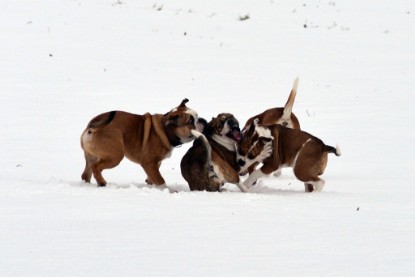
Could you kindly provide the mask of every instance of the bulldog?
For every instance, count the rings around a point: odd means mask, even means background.
[[[239,177],[240,170],[246,170],[246,168],[242,168],[238,165],[236,157],[236,144],[242,140],[242,136],[240,130],[238,121],[231,113],[221,113],[208,123],[204,120],[203,134],[194,130],[192,132],[196,138],[192,146],[183,157],[181,161],[181,171],[182,175],[187,182],[191,190],[220,191],[225,182],[236,184],[241,191],[247,192],[248,190],[242,183]],[[258,154],[258,159],[262,159],[271,154],[271,147]]]
[[[244,132],[247,129],[253,124],[254,120],[256,120],[257,124],[271,125],[275,124],[279,124],[285,127],[300,130],[300,124],[298,119],[292,111],[294,103],[298,88],[299,78],[295,78],[293,85],[287,101],[284,107],[279,107],[268,109],[263,112],[248,119],[243,129]],[[247,168],[247,171],[241,171],[240,175],[246,175],[247,173],[251,174],[257,167],[258,163],[256,162]],[[280,169],[274,173],[275,176],[279,176],[282,174]]]
[[[162,160],[169,157],[174,147],[178,146],[191,141],[195,138],[191,131],[195,129],[197,117],[197,112],[185,106],[189,99],[184,99],[179,106],[164,114],[154,114],[146,113],[142,115],[134,114],[122,111],[113,111],[101,114],[92,119],[88,124],[81,136],[81,146],[84,152],[86,164],[81,177],[84,181],[89,183],[93,174],[99,186],[105,186],[107,183],[102,174],[102,170],[116,167],[125,156],[131,161],[141,165],[147,175],[146,183],[150,184],[154,184],[158,186],[165,186],[165,181],[159,170]]]
[[[245,187],[250,188],[255,183],[258,178],[269,174],[277,170],[282,167],[292,167],[296,178],[304,183],[306,192],[318,191],[319,192],[324,188],[325,181],[318,177],[323,174],[327,164],[328,158],[328,153],[333,153],[337,156],[341,155],[339,147],[334,147],[326,145],[320,139],[300,130],[287,128],[281,125],[258,125],[255,120],[251,127],[243,133],[244,138],[241,142],[237,144],[237,155],[238,163],[241,167],[248,162],[255,159],[259,155],[266,144],[272,142],[273,148],[272,154],[261,161],[263,164],[261,168],[255,170],[243,183]]]

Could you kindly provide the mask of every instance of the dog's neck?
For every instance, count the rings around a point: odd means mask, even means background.
[[[228,150],[232,152],[236,152],[235,143],[233,140],[227,137],[222,136],[215,134],[213,135],[212,136],[212,140],[213,140],[224,147]]]
[[[171,145],[175,147],[180,146],[183,144],[180,139],[180,138],[175,135],[171,126],[165,126],[165,132],[168,139]]]

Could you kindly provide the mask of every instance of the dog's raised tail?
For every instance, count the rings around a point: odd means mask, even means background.
[[[324,152],[334,153],[337,156],[341,156],[341,151],[339,146],[337,144],[336,148],[335,148],[331,146],[325,145],[323,149]]]
[[[288,99],[284,107],[283,118],[288,119],[290,118],[292,111],[293,106],[298,88],[299,80],[298,76],[294,81],[293,86]]]

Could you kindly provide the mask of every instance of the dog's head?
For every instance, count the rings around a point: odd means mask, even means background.
[[[254,121],[243,133],[243,140],[238,143],[236,147],[238,165],[242,167],[247,163],[250,163],[250,161],[254,160],[260,155],[264,153],[263,151],[266,145],[267,145],[273,141],[273,138],[269,129],[265,127],[258,126],[258,120],[254,120]]]
[[[191,130],[197,129],[198,113],[185,105],[190,100],[184,99],[181,104],[164,115],[164,121],[165,129],[166,133],[169,138],[170,142],[175,146],[192,141],[195,137],[192,135]]]
[[[211,137],[216,135],[229,143],[233,144],[242,140],[242,133],[241,133],[238,120],[230,113],[222,113],[212,119],[205,128],[204,134]]]

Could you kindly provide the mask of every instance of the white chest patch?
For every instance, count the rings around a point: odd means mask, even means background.
[[[228,150],[234,152],[236,151],[235,142],[231,139],[227,137],[214,134],[212,137],[212,139],[223,146]]]

